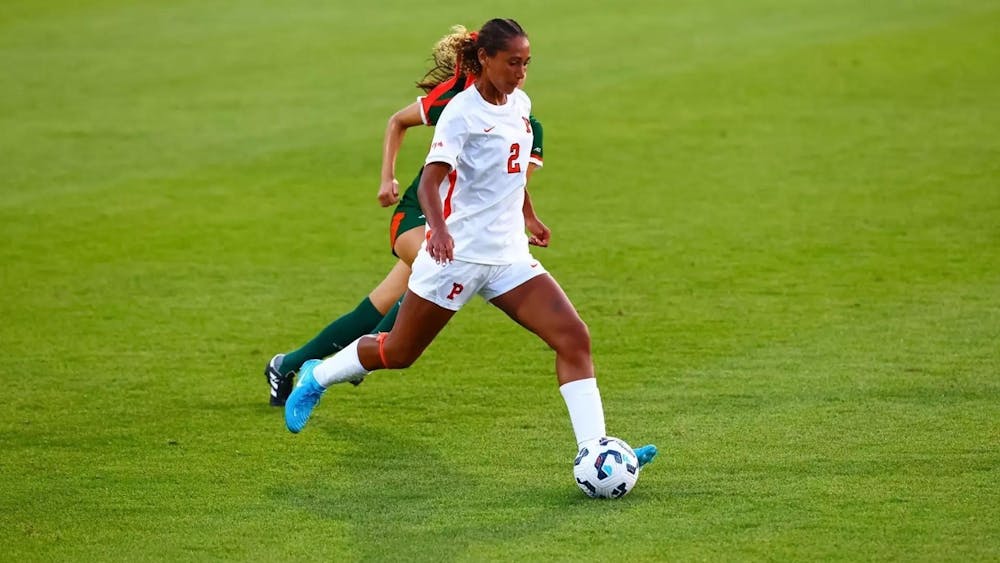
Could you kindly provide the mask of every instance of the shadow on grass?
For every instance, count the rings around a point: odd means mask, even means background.
[[[360,425],[341,425],[326,430],[331,436],[331,453],[324,463],[312,465],[292,488],[271,491],[272,497],[298,511],[305,511],[320,519],[336,521],[354,537],[352,549],[361,559],[424,559],[449,560],[468,555],[470,548],[508,551],[524,544],[544,543],[543,537],[567,527],[573,529],[597,514],[605,518],[635,506],[631,498],[609,503],[585,498],[572,484],[569,473],[530,479],[530,457],[510,460],[511,472],[493,457],[486,462],[482,453],[471,454],[467,462],[456,462],[462,455],[447,454],[429,438]]]

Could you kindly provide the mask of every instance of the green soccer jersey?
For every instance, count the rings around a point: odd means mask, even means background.
[[[533,115],[529,115],[529,120],[533,135],[533,142],[529,162],[533,163],[540,167],[543,165],[543,129],[541,124]]]
[[[430,126],[436,125],[443,110],[453,97],[473,84],[475,78],[461,74],[457,74],[434,88],[425,95],[418,97],[421,111],[421,118],[424,124]]]

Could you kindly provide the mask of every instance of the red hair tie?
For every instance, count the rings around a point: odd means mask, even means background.
[[[473,31],[469,33],[470,40],[471,39],[475,43],[478,39],[478,33],[477,31]]]

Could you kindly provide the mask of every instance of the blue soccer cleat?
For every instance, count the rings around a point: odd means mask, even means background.
[[[298,433],[305,426],[312,412],[326,389],[319,385],[313,375],[314,368],[320,364],[321,360],[313,360],[306,361],[300,368],[297,382],[285,404],[285,418],[286,426],[291,433]]]
[[[640,468],[653,461],[658,452],[656,445],[648,444],[635,449],[634,452],[637,456],[638,462]]]

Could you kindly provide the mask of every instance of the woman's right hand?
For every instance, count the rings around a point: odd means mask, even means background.
[[[378,199],[381,206],[386,207],[396,204],[399,199],[399,183],[394,177],[392,179],[381,183],[378,193]]]
[[[440,228],[429,230],[427,234],[426,248],[428,253],[435,262],[440,265],[444,265],[450,263],[454,257],[454,242],[446,226]]]

